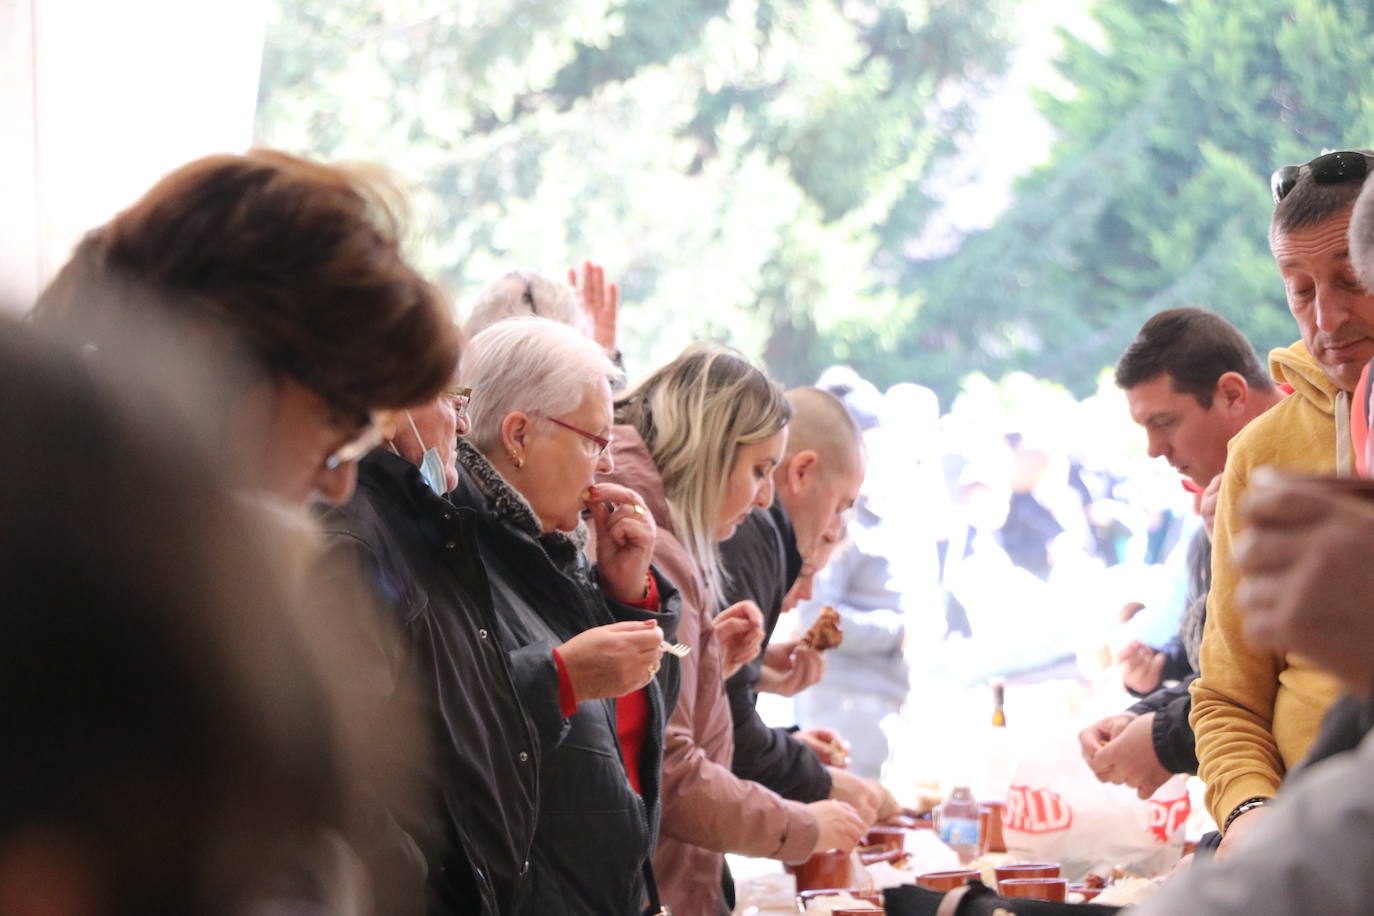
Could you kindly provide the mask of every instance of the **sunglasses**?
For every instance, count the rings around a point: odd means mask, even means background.
[[[1332,184],[1364,179],[1369,172],[1368,157],[1364,153],[1356,151],[1335,151],[1315,158],[1304,165],[1286,165],[1274,171],[1271,177],[1271,191],[1275,205],[1281,202],[1292,190],[1299,178],[1302,168],[1307,168],[1314,182],[1320,184]]]

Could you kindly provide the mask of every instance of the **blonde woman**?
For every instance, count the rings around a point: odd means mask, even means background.
[[[798,862],[823,849],[853,847],[866,826],[846,803],[828,800],[808,805],[783,799],[765,787],[732,775],[733,730],[723,679],[758,652],[761,635],[757,609],[746,602],[714,615],[722,594],[718,547],[753,508],[772,504],[772,471],[783,455],[791,409],[778,387],[739,354],[719,346],[695,345],[618,401],[612,448],[615,470],[606,477],[640,494],[658,526],[653,562],[677,585],[683,597],[678,639],[694,649],[681,664],[680,695],[665,734],[662,827],[653,867],[663,902],[683,916],[712,916],[722,910],[721,874],[725,852]]]

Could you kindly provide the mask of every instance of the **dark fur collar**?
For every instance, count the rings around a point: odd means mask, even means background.
[[[587,532],[584,524],[579,523],[578,528],[570,532],[557,531],[543,533],[540,521],[528,502],[474,446],[460,438],[458,445],[458,460],[486,499],[490,511],[503,523],[539,542],[552,557],[561,560],[569,560],[581,555],[587,541]]]

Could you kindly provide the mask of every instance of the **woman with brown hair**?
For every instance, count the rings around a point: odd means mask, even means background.
[[[291,560],[297,599],[278,608],[301,628],[312,663],[324,671],[346,670],[355,689],[331,711],[346,771],[348,844],[369,870],[378,910],[399,914],[422,905],[424,878],[411,838],[396,822],[393,783],[405,784],[424,754],[411,752],[419,723],[403,701],[410,682],[389,683],[384,700],[376,689],[397,636],[366,602],[335,600],[328,592],[337,577],[321,570],[318,530],[303,510],[311,500],[346,503],[355,488],[356,461],[380,441],[386,413],[433,400],[449,384],[457,361],[459,336],[442,295],[403,259],[395,194],[380,176],[360,168],[325,165],[275,151],[200,158],[168,174],[140,199],[85,238],[34,309],[35,324],[84,350],[91,366],[150,390],[192,441],[170,445],[162,460],[176,465],[184,449],[200,446],[240,501],[265,510],[258,540],[269,539],[275,557]],[[378,739],[372,728],[385,726],[389,740]]]
[[[195,408],[185,411],[232,472],[237,485],[274,494],[299,506],[313,494],[333,502],[345,501],[353,488],[355,460],[376,443],[376,413],[429,401],[445,387],[457,361],[459,335],[442,294],[405,262],[400,249],[396,194],[377,173],[314,162],[271,150],[204,157],[171,172],[126,210],[87,236],[38,302],[34,319],[88,349],[148,354],[136,372]],[[224,405],[206,416],[206,404]]]

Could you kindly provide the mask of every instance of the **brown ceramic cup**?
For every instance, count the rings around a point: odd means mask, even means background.
[[[1061,878],[1034,877],[1032,878],[1010,878],[999,881],[999,892],[1004,898],[1026,898],[1060,902],[1066,899],[1067,881]]]
[[[818,852],[802,863],[788,868],[795,876],[797,891],[816,889],[846,887],[851,884],[851,861],[848,853],[836,850]]]
[[[1019,878],[1057,878],[1061,875],[1060,865],[1056,863],[1015,863],[998,866],[994,870],[998,884],[1006,879]]]
[[[961,869],[932,872],[917,876],[916,882],[918,886],[937,891],[948,891],[968,883],[981,877],[980,871]]]
[[[871,850],[876,847],[886,850],[904,851],[907,830],[901,827],[893,826],[876,825],[870,829],[863,839],[861,846],[865,849]]]

